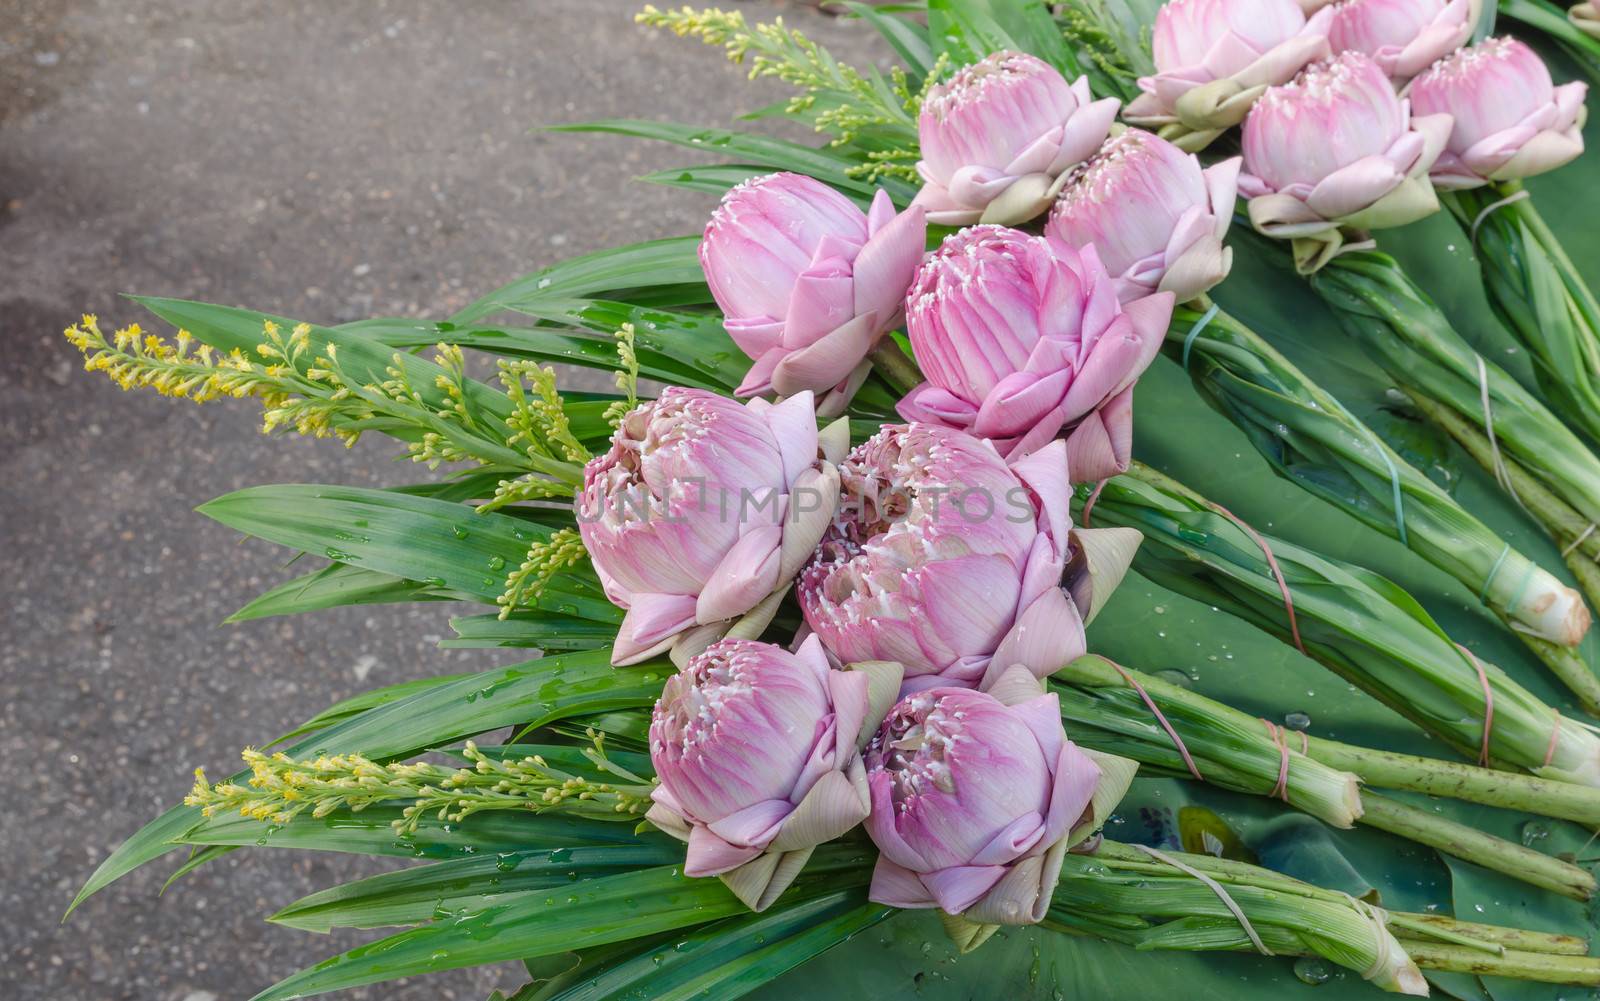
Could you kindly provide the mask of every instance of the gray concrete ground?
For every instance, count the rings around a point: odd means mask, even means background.
[[[507,279],[566,256],[634,240],[697,231],[711,199],[629,183],[635,174],[693,159],[681,151],[617,139],[526,134],[528,125],[612,116],[664,117],[717,125],[780,96],[778,85],[750,86],[712,50],[634,27],[631,0],[0,0],[0,648],[0,998],[208,1000],[239,998],[364,936],[315,937],[262,923],[262,916],[305,893],[381,867],[345,857],[237,852],[158,895],[166,870],[157,865],[118,882],[57,926],[71,893],[114,845],[185,792],[195,765],[226,774],[238,751],[365,687],[510,661],[508,655],[435,650],[445,613],[375,608],[219,627],[222,617],[281,577],[282,551],[247,543],[190,510],[201,501],[247,485],[285,480],[383,485],[415,474],[378,441],[347,452],[335,444],[259,437],[257,412],[243,403],[204,406],[129,394],[83,372],[58,331],[85,309],[124,323],[138,316],[116,293],[129,290],[248,305],[328,323],[379,314],[439,317]],[[500,967],[351,992],[362,999],[481,998],[494,986],[515,986],[515,967]],[[800,5],[741,3],[752,19],[781,13],[854,61],[877,53],[867,38]]]

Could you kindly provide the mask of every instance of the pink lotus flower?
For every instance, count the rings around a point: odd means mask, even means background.
[[[1578,80],[1556,88],[1543,61],[1524,43],[1508,37],[1492,38],[1437,63],[1413,82],[1410,93],[1416,112],[1451,116],[1454,123],[1445,149],[1432,168],[1433,183],[1440,188],[1456,189],[1537,175],[1569,162],[1582,154],[1587,84]]]
[[[1049,906],[1064,856],[1070,845],[1104,821],[1093,809],[1103,774],[1095,759],[1066,739],[1055,694],[1042,694],[1038,682],[1019,669],[1011,669],[990,694],[946,687],[912,693],[894,707],[868,745],[865,756],[872,803],[865,827],[880,852],[868,894],[872,901],[900,908],[936,908],[980,925],[1015,925],[1041,922]]]
[[[1015,225],[1047,210],[1062,172],[1094,151],[1105,137],[1116,116],[1118,102],[1111,98],[1093,100],[1086,77],[1070,84],[1052,67],[1038,58],[1018,52],[1003,51],[992,54],[932,88],[923,105],[917,126],[923,160],[917,165],[925,184],[912,205],[926,208],[930,222],[958,227],[980,221]]]
[[[701,390],[673,387],[625,416],[608,451],[586,464],[584,489],[577,502],[580,535],[610,600],[627,611],[613,649],[613,664],[635,663],[685,641],[699,644],[673,651],[681,658],[709,641],[721,623],[749,612],[789,581],[808,558],[832,518],[838,495],[838,470],[820,455],[813,396],[806,391],[776,406],[760,399],[742,403]]]
[[[1450,115],[1411,116],[1408,102],[1397,97],[1385,72],[1367,55],[1348,51],[1305,69],[1292,83],[1269,89],[1248,115],[1243,132],[1244,169],[1238,188],[1250,198],[1248,209],[1254,227],[1267,235],[1300,241],[1295,251],[1302,270],[1314,270],[1341,248],[1340,228],[1363,230],[1404,225],[1438,210],[1438,200],[1427,176],[1450,134]]]
[[[1118,290],[1092,246],[1077,248],[998,226],[976,226],[951,235],[924,263],[907,298],[907,327],[914,355],[928,381],[914,389],[896,408],[903,418],[959,428],[993,440],[1005,455],[1022,456],[1068,429],[1069,464],[1075,483],[1099,479],[1127,469],[1132,437],[1132,386],[1159,351],[1174,301],[1167,291],[1119,306]]]
[[[743,639],[725,639],[712,644],[667,681],[651,715],[650,756],[658,779],[648,819],[659,828],[687,842],[685,876],[721,876],[752,910],[765,910],[799,873],[815,846],[843,835],[869,815],[870,798],[858,743],[870,735],[887,706],[886,698],[873,716],[869,672],[832,670],[819,643],[812,638],[792,653],[774,645]]]
[[[1008,465],[988,443],[961,432],[931,425],[888,426],[849,455],[841,467],[841,514],[799,580],[798,595],[807,625],[839,662],[892,661],[904,666],[906,691],[940,685],[987,686],[1006,668],[1019,665],[1042,677],[1084,652],[1084,624],[1116,585],[1139,538],[1128,529],[1071,532],[1064,444],[1056,443]]]
[[[776,173],[752,179],[730,190],[710,219],[699,248],[700,260],[715,301],[724,313],[726,330],[755,363],[736,393],[743,395],[817,393],[823,416],[836,416],[868,373],[867,355],[883,333],[897,324],[902,296],[924,251],[926,223],[920,206],[896,215],[886,192],[879,191],[866,214],[845,196],[817,180],[794,173]]]
[[[1231,267],[1232,253],[1223,243],[1234,208],[1240,161],[1236,156],[1203,170],[1197,158],[1149,132],[1132,128],[1108,140],[1099,152],[1071,173],[1046,223],[1045,234],[1057,248],[1092,246],[1113,278],[1120,302],[1127,304],[1158,291],[1171,292],[1178,302],[1190,301],[1222,281]]]
[[[1356,51],[1370,56],[1396,84],[1402,84],[1467,42],[1475,26],[1478,12],[1476,0],[1344,0],[1334,7],[1328,36],[1333,52]]]
[[[1305,65],[1328,54],[1327,34],[1332,12],[1319,10],[1308,18],[1296,0],[1172,0],[1158,10],[1151,44],[1157,73],[1137,81],[1143,93],[1128,105],[1123,117],[1132,124],[1151,127],[1178,126],[1162,132],[1187,151],[1198,151],[1228,127],[1239,123],[1265,88],[1291,79]]]

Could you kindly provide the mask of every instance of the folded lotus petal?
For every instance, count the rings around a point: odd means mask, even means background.
[[[1040,135],[1002,168],[1001,173],[1014,178],[1030,174],[1058,173],[1070,163],[1058,167],[1052,172],[1051,167],[1062,147],[1062,141],[1067,126],[1063,124],[1049,129]]]
[[[1132,387],[1109,399],[1097,412],[1084,418],[1066,438],[1069,468],[1076,482],[1093,482],[1125,472],[1131,459],[1132,433]]]
[[[862,822],[870,812],[870,797],[867,790],[865,771],[858,762],[854,767],[854,778],[837,771],[828,772],[811,788],[801,802],[787,817],[771,845],[778,849],[812,847],[841,837]]]
[[[724,318],[724,327],[741,351],[752,358],[756,358],[778,346],[783,332],[783,320],[763,316],[750,318]]]
[[[1093,352],[1086,358],[1062,401],[1067,420],[1072,422],[1100,406],[1105,400],[1131,385],[1143,371],[1141,363],[1147,364],[1152,352],[1142,336],[1134,331],[1130,316],[1124,314],[1115,325],[1104,333]],[[1163,298],[1170,302],[1171,296],[1163,293]]]
[[[983,690],[1005,670],[1015,666],[1023,666],[1038,678],[1046,677],[1084,653],[1087,649],[1083,621],[1077,607],[1061,588],[1057,587],[1048,590],[1024,609],[997,649],[979,688]]]
[[[928,624],[959,657],[993,652],[1009,627],[1009,615],[997,614],[1000,609],[1014,609],[1019,586],[1016,570],[1010,559],[1001,555],[972,555],[929,564],[916,571],[916,588],[929,620]]]
[[[741,383],[735,390],[737,396],[753,396],[766,394],[772,391],[772,376],[777,366],[787,355],[787,349],[780,346],[776,346],[756,357]]]
[[[1417,177],[1425,174],[1446,148],[1452,131],[1453,120],[1447,114],[1421,115],[1413,114],[1410,120],[1411,128],[1423,138],[1423,148],[1416,161],[1412,164],[1408,173],[1410,177]]]
[[[1438,210],[1439,204],[1435,190],[1427,175],[1406,179],[1396,188],[1368,207],[1346,216],[1341,220],[1342,224],[1356,231],[1402,226],[1426,217]]]
[[[1055,752],[1057,756],[1048,814],[1046,818],[1046,840],[1053,840],[1064,835],[1089,806],[1102,776],[1100,768],[1083,750],[1070,741],[1063,741]]]
[[[1043,692],[1042,687],[1040,692],[1032,698],[1021,701],[1011,706],[1013,714],[1031,733],[1045,759],[1053,762],[1057,761],[1064,745],[1068,744],[1061,722],[1060,709],[1058,696],[1052,692]],[[1045,841],[1053,840],[1065,831],[1064,827],[1054,826],[1053,820]],[[1042,678],[1037,684],[1044,685]]]
[[[774,390],[786,397],[807,389],[823,392],[847,377],[876,343],[882,330],[877,314],[867,313],[856,317],[803,348],[791,351],[778,361],[772,372],[771,383]]]
[[[1043,693],[1042,682],[1024,667],[1016,666],[1007,669],[989,686],[983,691],[1007,707],[1013,707],[1036,700]]]
[[[1123,110],[1123,118],[1134,125],[1157,127],[1177,121],[1171,110],[1171,102],[1164,100],[1158,94],[1158,85],[1156,77],[1140,77],[1137,82],[1143,91],[1127,104]]]
[[[1070,507],[1073,495],[1066,447],[1064,443],[1055,442],[1009,464],[1011,469],[1031,491],[1041,510],[1049,538],[1062,548],[1071,524]]]
[[[970,428],[977,418],[977,407],[947,390],[925,381],[909,392],[896,406],[897,414],[907,421],[924,421],[961,429]]]
[[[688,841],[690,825],[677,810],[658,801],[652,805],[646,814],[646,820],[662,831],[682,841]],[[652,790],[653,798],[657,790]]]
[[[790,496],[789,521],[784,527],[779,554],[778,580],[781,586],[791,581],[811,555],[834,519],[839,497],[839,474],[831,464],[818,469],[805,470],[795,481]]]
[[[870,677],[868,673],[856,670],[828,671],[827,683],[835,711],[837,744],[833,751],[837,760],[846,760],[854,749],[863,725],[868,723],[871,710],[869,687]],[[808,642],[813,642],[818,653],[822,652],[820,641],[814,634]]]
[[[1047,911],[1061,867],[1062,849],[1023,859],[1010,868],[1005,877],[963,914],[967,921],[996,925],[1023,925],[1042,921]]]
[[[1022,583],[1017,595],[1013,618],[1020,616],[1022,612],[1048,591],[1061,587],[1066,560],[1053,539],[1042,534],[1035,537],[1026,557],[1021,576]],[[1008,665],[1003,662],[995,666],[1003,671]],[[1065,441],[1059,444],[1065,448]]]
[[[750,408],[763,418],[776,440],[787,480],[793,482],[804,472],[815,464],[818,450],[818,434],[813,403],[814,395],[808,390],[804,390],[777,404],[769,404],[765,401],[751,401]]]
[[[802,347],[847,321],[854,315],[853,304],[855,285],[848,261],[835,258],[822,263],[819,270],[801,273],[795,279],[784,324],[782,346],[791,350]]]
[[[683,874],[690,877],[707,877],[726,872],[753,859],[761,854],[762,849],[732,845],[717,836],[704,826],[694,825],[690,830]]]
[[[1536,135],[1525,144],[1509,159],[1488,175],[1491,180],[1508,180],[1526,178],[1550,171],[1572,161],[1583,153],[1584,147],[1581,132],[1574,126],[1566,132],[1545,131]]]
[[[961,168],[954,173],[948,185],[949,193],[960,205],[984,207],[1018,180],[1016,175],[1009,174],[998,168],[980,165],[970,165]]]
[[[1381,51],[1377,54],[1377,61],[1392,78],[1409,79],[1466,43],[1472,34],[1474,21],[1465,13],[1470,6],[1465,0],[1456,0],[1448,5],[1440,20],[1429,25],[1412,41],[1397,52],[1387,55]],[[1459,19],[1445,19],[1445,15],[1458,8],[1464,13]]]
[[[988,202],[977,220],[980,224],[1008,226],[1019,225],[1044,213],[1052,202],[1058,189],[1058,178],[1042,173],[1034,173],[1021,176]]]
[[[1015,861],[1038,845],[1045,832],[1044,818],[1040,814],[1031,812],[1016,818],[993,837],[990,843],[976,853],[971,860],[974,866],[1002,866]],[[1060,730],[1058,717],[1056,729]]]
[[[923,874],[920,878],[932,895],[940,909],[948,913],[960,913],[972,905],[993,887],[1007,872],[1006,867],[999,865],[974,866],[955,866]]]
[[[880,855],[875,864],[869,888],[869,900],[883,905],[905,909],[927,909],[935,907],[937,903],[932,894],[917,873],[892,861],[885,855]]]
[[[924,254],[927,220],[923,208],[913,205],[877,230],[854,261],[854,309],[857,314],[876,313],[881,319],[897,315],[905,293]]]
[[[643,593],[630,595],[632,603],[619,627],[618,637],[613,647],[613,665],[620,666],[636,663],[666,649],[675,634],[693,625],[695,621],[695,597],[688,595]]]
[[[710,822],[705,826],[716,836],[734,847],[753,847],[765,850],[776,834],[779,826],[794,811],[794,805],[784,798],[758,802],[719,819]]]
[[[779,586],[780,548],[783,542],[784,530],[780,525],[758,525],[745,532],[724,557],[706,583],[695,604],[695,621],[704,624],[731,618],[746,611]]]
[[[1071,555],[1065,568],[1067,588],[1086,623],[1091,623],[1124,577],[1144,536],[1136,529],[1118,526],[1105,528],[1082,528],[1071,531]]]
[[[1334,228],[1337,224],[1325,219],[1313,211],[1302,201],[1289,195],[1273,193],[1250,198],[1246,206],[1253,227],[1263,234],[1280,238],[1292,238],[1310,235],[1325,230]]]
[[[1115,120],[1119,109],[1119,101],[1108,97],[1092,102],[1081,108],[1067,121],[1054,158],[1045,172],[1055,176],[1089,157],[1105,139]]]
[[[1212,236],[1191,245],[1176,257],[1169,259],[1169,265],[1159,284],[1159,290],[1173,294],[1178,301],[1191,301],[1220,283],[1231,272],[1232,248],[1224,245]]]
[[[1074,382],[1071,370],[1058,370],[1042,375],[1031,372],[1015,372],[1003,378],[983,400],[971,428],[974,434],[991,438],[1015,436],[1038,424],[1061,403],[1069,385]]]
[[[1324,218],[1335,219],[1349,215],[1368,207],[1397,187],[1405,178],[1405,173],[1386,155],[1376,154],[1361,159],[1327,176],[1316,185],[1305,204],[1311,211]],[[1420,137],[1415,152],[1420,152]]]
[[[789,852],[769,851],[746,863],[718,876],[722,881],[750,910],[760,913],[770,907],[802,871],[814,849],[808,848]]]

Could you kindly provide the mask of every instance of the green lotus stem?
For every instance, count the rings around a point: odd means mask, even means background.
[[[1493,956],[1459,946],[1402,939],[1402,945],[1420,969],[1466,973],[1576,986],[1600,986],[1600,960],[1592,957],[1506,950],[1503,954]]]
[[[879,344],[869,352],[868,357],[874,367],[884,378],[899,396],[903,396],[922,383],[923,378],[916,364],[890,335],[880,338]]]
[[[1509,810],[1524,811],[1600,828],[1600,789],[1456,762],[1357,746],[1305,734],[1304,757],[1339,772],[1351,773],[1365,785],[1456,799]],[[1267,758],[1275,782],[1278,758],[1263,721],[1223,703],[1139,670],[1123,667],[1161,709],[1187,744],[1200,723],[1220,729],[1219,720],[1232,724],[1229,735],[1243,734],[1272,746],[1258,758]],[[1123,698],[1118,701],[1132,710],[1125,715],[1132,723],[1119,723],[1124,733],[1145,735],[1167,754],[1139,756],[1134,739],[1106,751],[1132,757],[1164,770],[1183,772],[1185,765],[1142,701]],[[1074,660],[1053,675],[1055,683],[1081,688],[1127,690],[1130,684],[1106,658],[1091,654]],[[1090,742],[1082,728],[1108,729],[1109,705],[1093,716],[1082,711],[1079,700],[1063,698],[1063,715],[1075,740]],[[1291,799],[1296,788],[1293,781],[1302,760],[1297,752],[1290,760]],[[1301,734],[1287,734],[1290,751],[1301,751]],[[1261,792],[1259,763],[1254,767],[1257,783],[1240,791]],[[1198,738],[1190,745],[1191,751],[1206,749]]]
[[[1409,926],[1440,930],[1464,935],[1483,943],[1496,944],[1519,951],[1582,956],[1587,955],[1589,946],[1586,938],[1555,933],[1540,932],[1460,921],[1444,915],[1425,913],[1400,915]]]
[[[1357,775],[1368,785],[1450,798],[1572,821],[1591,828],[1600,827],[1600,791],[1582,786],[1453,762],[1357,746],[1307,735],[1307,753],[1313,760]]]
[[[1178,775],[1194,774],[1211,785],[1281,799],[1335,827],[1371,826],[1575,899],[1588,900],[1596,890],[1595,878],[1581,868],[1441,816],[1358,789],[1366,776],[1334,767],[1312,754],[1302,754],[1296,736],[1271,729],[1264,721],[1176,685],[1126,668],[1127,676],[1103,658],[1089,654],[1056,672],[1054,686],[1068,733],[1080,745],[1135,759],[1146,765]],[[1506,799],[1492,796],[1484,781],[1477,790],[1496,807],[1510,805]],[[1558,785],[1529,777],[1489,772],[1516,782]],[[1148,697],[1161,714],[1159,720],[1144,699]],[[1526,788],[1516,802],[1532,798]],[[1402,771],[1398,763],[1390,763],[1391,771]]]
[[[1523,508],[1540,523],[1565,553],[1564,560],[1593,605],[1600,607],[1600,530],[1545,486],[1518,463],[1501,456],[1501,466]],[[1406,393],[1418,410],[1443,430],[1486,470],[1493,473],[1495,452],[1480,424],[1474,424],[1446,405],[1415,388],[1407,388]]]
[[[1361,823],[1428,845],[1440,851],[1512,876],[1524,882],[1579,900],[1589,900],[1596,891],[1596,878],[1577,866],[1417,808],[1363,791]]]
[[[1457,647],[1410,595],[1393,583],[1370,571],[1321,556],[1287,541],[1251,531],[1193,491],[1138,463],[1129,473],[1107,481],[1092,512],[1095,522],[1136,527],[1146,538],[1134,558],[1134,568],[1159,584],[1227,611],[1290,643],[1297,629],[1306,654],[1468,757],[1477,758],[1484,739],[1485,681],[1494,697],[1494,719],[1488,733],[1489,765],[1523,769],[1553,780],[1600,787],[1600,739],[1573,720],[1568,720],[1495,667]],[[1262,545],[1269,547],[1283,576],[1281,585]],[[1289,589],[1295,613],[1292,625],[1283,591]]]
[[[1507,543],[1396,452],[1329,393],[1316,384],[1252,330],[1226,312],[1201,313],[1205,301],[1175,310],[1164,352],[1186,368],[1202,398],[1241,429],[1276,473],[1375,529],[1395,538],[1477,594],[1561,679],[1591,712],[1600,712],[1600,678],[1568,648],[1581,641],[1590,619],[1579,595]]]
[[[1389,256],[1370,250],[1341,255],[1311,277],[1311,286],[1330,304],[1345,331],[1352,335],[1401,388],[1430,398],[1493,436],[1488,465],[1503,488],[1512,493],[1516,488],[1501,460],[1515,464],[1590,523],[1600,523],[1600,459],[1537,398],[1496,365],[1474,352],[1431,300]]]

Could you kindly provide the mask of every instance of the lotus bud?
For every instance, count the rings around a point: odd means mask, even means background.
[[[1002,227],[983,225],[953,233],[921,267],[906,300],[907,327],[914,355],[927,381],[910,392],[897,408],[902,418],[958,428],[994,441],[1003,454],[1019,458],[1067,431],[1069,467],[1075,483],[1099,480],[1128,468],[1132,434],[1132,386],[1157,354],[1170,318],[1174,297],[1167,291],[1119,305],[1118,288],[1092,246],[1072,246]]]
[[[1012,668],[989,694],[945,686],[913,693],[894,706],[867,747],[865,756],[872,807],[865,827],[880,852],[869,889],[870,900],[899,908],[935,908],[960,918],[966,934],[957,936],[966,951],[980,942],[994,926],[1038,923],[1046,915],[1066,851],[1102,824],[1133,774],[1122,759],[1091,755],[1066,739],[1056,695],[1043,693],[1037,681],[1019,668]]]
[[[962,432],[930,424],[889,426],[851,453],[841,465],[841,514],[801,576],[797,592],[806,623],[838,662],[893,661],[903,665],[906,691],[938,686],[987,687],[1007,668],[1020,665],[1040,677],[1054,672],[1085,650],[1084,624],[1122,577],[1140,536],[1130,530],[1071,532],[1064,443],[1056,442],[1022,460],[1007,464],[989,443]]]
[[[843,835],[869,815],[870,799],[860,748],[892,701],[883,699],[874,712],[870,671],[833,670],[815,638],[802,643],[795,652],[749,639],[723,639],[712,644],[667,681],[653,711],[649,735],[650,757],[659,781],[647,818],[660,829],[687,842],[685,876],[719,876],[753,911],[765,910],[793,880],[817,845]]]
[[[866,357],[883,333],[898,324],[901,300],[924,250],[926,223],[920,206],[896,214],[886,192],[879,191],[867,212],[828,185],[796,173],[777,173],[752,179],[729,190],[710,219],[699,248],[700,263],[731,338],[755,363],[736,392],[740,395],[816,393],[823,416],[837,416],[869,370]]]
[[[1016,225],[1047,210],[1065,170],[1091,154],[1109,132],[1119,106],[1115,98],[1093,99],[1085,76],[1070,84],[1053,67],[1032,55],[1003,50],[965,68],[929,91],[917,122],[922,159],[917,167],[925,183],[912,205],[925,208],[931,223],[961,227],[978,221]]]
[[[1398,87],[1432,64],[1465,44],[1470,38],[1477,20],[1478,0],[1344,0],[1333,7],[1328,37],[1333,52],[1356,51],[1370,56]]]
[[[838,470],[820,451],[813,396],[805,391],[777,405],[759,399],[743,403],[701,390],[673,387],[624,416],[608,450],[585,465],[583,490],[577,502],[578,529],[608,598],[626,611],[613,651],[613,664],[631,664],[672,648],[680,661],[713,638],[706,631],[724,629],[731,619],[750,613],[792,580],[832,520],[838,497]],[[830,428],[828,451],[842,458],[844,442],[834,451]]]
[[[1450,115],[1454,122],[1445,148],[1431,170],[1434,184],[1443,189],[1471,188],[1493,181],[1514,180],[1543,173],[1576,159],[1584,150],[1582,133],[1587,85],[1580,80],[1554,87],[1547,65],[1526,44],[1509,37],[1497,37],[1460,51],[1434,65],[1414,81],[1409,94],[1417,114]]]
[[[1253,226],[1264,234],[1296,241],[1296,259],[1302,271],[1314,271],[1339,251],[1343,241],[1340,229],[1364,230],[1404,225],[1438,210],[1438,201],[1427,174],[1442,150],[1451,130],[1449,114],[1411,115],[1409,103],[1396,95],[1387,75],[1368,55],[1346,52],[1305,69],[1292,83],[1269,89],[1246,118],[1243,133],[1244,169],[1238,186],[1250,199],[1248,207]]]
[[[1303,66],[1329,54],[1327,35],[1332,13],[1324,8],[1308,16],[1295,0],[1171,0],[1158,11],[1151,40],[1156,74],[1137,81],[1142,93],[1127,108],[1123,117],[1132,124],[1160,129],[1163,135],[1191,153],[1203,148],[1224,130],[1239,123],[1265,88],[1290,80]]]
[[[1044,233],[1057,248],[1091,246],[1112,278],[1120,301],[1125,305],[1159,291],[1172,293],[1178,302],[1189,302],[1222,281],[1231,269],[1232,253],[1223,243],[1235,203],[1240,161],[1236,156],[1203,170],[1197,158],[1151,133],[1132,128],[1108,140],[1092,158],[1073,170],[1050,214]]]

